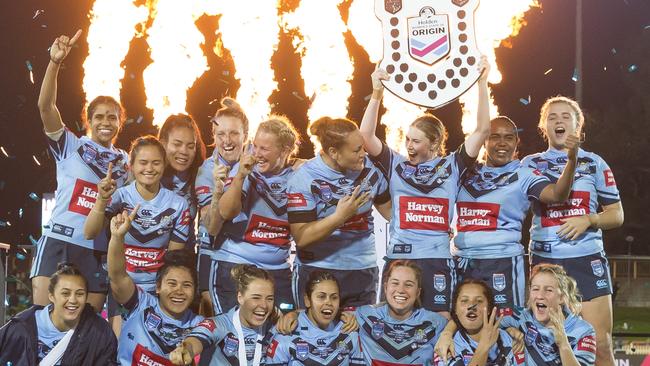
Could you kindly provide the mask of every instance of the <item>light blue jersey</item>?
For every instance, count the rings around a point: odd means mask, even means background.
[[[356,314],[359,325],[359,333],[366,365],[381,366],[391,366],[414,365],[429,366],[433,365],[434,355],[434,345],[447,322],[445,318],[434,312],[421,308],[415,309],[409,318],[401,321],[393,319],[389,314],[388,304],[378,305],[364,305],[356,309]]]
[[[287,167],[277,175],[267,177],[255,169],[245,178],[242,188],[242,208],[240,214],[232,220],[232,227],[243,229],[224,232],[225,239],[220,249],[213,254],[215,259],[226,262],[252,264],[264,269],[273,270],[289,268],[288,262],[291,238],[287,214],[287,181],[294,173],[293,168]]]
[[[57,187],[55,196],[56,202],[51,218],[42,235],[90,249],[107,252],[107,241],[100,238],[96,241],[84,239],[83,228],[87,217],[94,205],[98,196],[97,183],[106,176],[109,163],[113,163],[112,177],[116,182],[118,188],[124,185],[127,179],[128,161],[128,155],[122,150],[111,146],[106,148],[87,137],[79,138],[66,128],[63,133],[57,141],[47,138],[49,148],[56,162]]]
[[[480,164],[469,170],[463,178],[456,205],[457,217],[457,236],[453,239],[452,254],[461,257],[483,259],[506,258],[524,254],[524,249],[520,242],[522,225],[530,206],[529,200],[539,200],[542,190],[551,183],[549,179],[533,169],[526,167],[520,167],[520,160],[514,160],[502,167],[491,167]]]
[[[324,330],[315,325],[303,311],[298,316],[298,325],[295,331],[289,335],[283,335],[275,331],[272,341],[266,353],[266,366],[338,366],[365,365],[361,351],[357,331],[346,334],[342,332],[343,322],[333,322],[328,329]]]
[[[118,347],[118,361],[123,366],[165,366],[172,365],[168,358],[170,354],[177,346],[204,317],[194,314],[188,309],[179,320],[167,315],[161,308],[157,297],[136,286],[136,290],[130,300],[124,306],[129,312],[125,314]]]
[[[533,202],[533,211],[534,215],[530,231],[531,237],[530,252],[542,257],[555,258],[570,258],[586,256],[603,251],[602,230],[589,228],[575,240],[558,238],[557,232],[563,223],[561,219],[598,213],[599,206],[613,204],[621,201],[612,171],[607,164],[599,155],[579,149],[575,176],[570,197],[566,202],[555,204],[543,204],[539,202]],[[552,182],[556,182],[564,168],[568,159],[566,152],[550,149],[544,152],[527,156],[523,161],[523,165],[536,170],[543,175],[549,178]]]
[[[489,349],[487,361],[483,366],[508,366],[523,365],[525,359],[523,355],[516,356],[512,350],[512,339],[505,330],[500,330],[497,342]],[[446,363],[436,354],[435,363],[436,366],[467,366],[473,358],[479,343],[471,339],[464,331],[460,330],[455,333],[453,339],[456,356],[450,359]]]
[[[334,214],[339,200],[346,195],[350,195],[356,186],[361,186],[360,193],[370,192],[370,200],[357,210],[357,214],[351,218],[342,226],[338,228],[328,237],[304,249],[298,249],[297,256],[299,263],[319,268],[349,270],[372,268],[376,266],[376,254],[372,208],[373,203],[380,204],[386,202],[390,199],[386,180],[369,159],[365,159],[364,168],[360,171],[349,171],[344,174],[327,166],[320,155],[303,164],[289,180],[287,190],[289,223],[310,223]]]
[[[161,180],[161,184],[163,187],[172,191],[185,199],[189,207],[190,219],[188,239],[187,243],[193,246],[196,242],[195,221],[197,216],[198,204],[190,179],[189,173],[177,173],[169,166]]]
[[[503,317],[500,324],[503,329],[510,327],[516,328],[524,334],[526,362],[526,366],[561,366],[562,364],[558,348],[556,344],[552,330],[544,326],[536,320],[530,309],[516,308],[512,315]],[[591,366],[595,364],[596,346],[595,332],[592,326],[580,317],[571,314],[565,309],[564,313],[566,318],[564,324],[565,332],[574,354],[581,366]]]
[[[50,317],[50,312],[52,309],[52,303],[42,309],[35,311],[35,318],[37,330],[37,342],[38,362],[42,361],[45,357],[67,333],[59,331],[54,325]],[[58,366],[60,363],[56,363]]]
[[[392,216],[390,222],[390,236],[386,256],[391,259],[451,258],[449,237],[450,225],[453,215],[453,207],[456,201],[460,177],[475,160],[467,155],[463,145],[455,152],[443,157],[436,157],[432,160],[415,165],[410,163],[407,158],[397,153],[384,144],[381,153],[372,159],[390,183],[390,194],[392,202]]]

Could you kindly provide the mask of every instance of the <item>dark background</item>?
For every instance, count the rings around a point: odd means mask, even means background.
[[[649,235],[645,225],[649,223],[650,181],[647,141],[650,136],[650,0],[584,0],[584,68],[582,77],[584,84],[583,108],[586,114],[586,149],[600,154],[612,167],[620,190],[626,215],[624,227],[606,233],[606,246],[608,254],[650,254]],[[2,0],[0,15],[1,98],[0,105],[0,143],[10,156],[0,153],[0,242],[26,246],[40,235],[41,200],[30,198],[30,193],[52,192],[56,189],[55,165],[48,153],[37,107],[38,90],[48,59],[48,49],[55,37],[64,34],[72,35],[78,27],[87,30],[89,25],[88,14],[93,0],[10,1]],[[575,12],[575,2],[571,0],[540,0],[541,7],[528,12],[525,19],[527,24],[516,38],[505,40],[497,51],[497,61],[504,80],[492,88],[495,101],[502,114],[510,116],[521,128],[520,156],[546,149],[546,144],[536,131],[539,109],[545,98],[559,94],[574,96]],[[211,143],[209,118],[218,106],[217,100],[227,94],[234,95],[238,87],[232,61],[216,57],[213,52],[219,20],[219,16],[199,18],[197,25],[207,38],[204,47],[210,68],[189,90],[187,110],[199,123],[207,143]],[[286,114],[304,134],[309,98],[304,96],[300,70],[300,57],[292,46],[291,34],[281,33],[279,48],[273,59],[279,84],[279,89],[269,99],[275,106],[272,112]],[[145,95],[141,73],[151,61],[148,55],[146,39],[133,39],[125,64],[126,71],[121,98],[132,122],[142,116],[142,123],[127,123],[116,144],[126,150],[132,138],[145,133],[156,133],[156,128],[151,125],[152,113],[145,108]],[[81,133],[77,124],[84,101],[82,89],[82,63],[87,54],[87,45],[83,37],[67,59],[59,77],[58,107],[71,130]],[[369,75],[373,68],[363,50],[349,33],[344,36],[356,68],[348,118],[359,121],[366,103],[364,97],[371,92]],[[450,136],[448,147],[454,150],[463,140],[460,128],[460,104],[453,103],[434,112],[447,126]],[[20,273],[29,269],[29,254],[14,247],[10,254],[10,273]],[[301,157],[311,157],[314,149],[303,134]],[[298,6],[298,0],[285,0],[282,10],[290,10]],[[36,83],[30,83],[26,61],[32,64]],[[340,8],[343,18],[347,17],[348,0]],[[519,101],[530,96],[532,101],[527,106]],[[37,9],[45,10],[36,19],[32,19]],[[33,161],[32,154],[41,162],[40,166]]]

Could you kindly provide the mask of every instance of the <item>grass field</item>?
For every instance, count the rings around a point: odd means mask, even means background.
[[[616,307],[614,310],[614,332],[627,333],[650,333],[650,308],[632,307]],[[627,329],[625,329],[624,323],[627,323]]]

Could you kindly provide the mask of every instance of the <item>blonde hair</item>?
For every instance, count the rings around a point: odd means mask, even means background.
[[[321,146],[322,150],[326,152],[331,147],[339,149],[346,144],[348,135],[353,132],[359,130],[356,124],[350,120],[345,118],[339,118],[321,117],[310,125],[309,130],[310,134],[316,137]]]
[[[446,153],[446,144],[448,136],[447,130],[443,124],[438,118],[431,114],[425,114],[415,119],[411,124],[411,127],[417,128],[418,130],[422,131],[432,144],[437,144],[437,150],[436,152],[437,156],[444,156]]]
[[[268,120],[261,122],[258,128],[258,132],[261,131],[274,134],[277,138],[282,148],[290,149],[290,153],[289,157],[296,155],[298,151],[299,135],[296,129],[287,117],[280,115],[270,115]]]
[[[546,128],[546,124],[548,117],[550,107],[554,104],[560,103],[564,103],[568,105],[574,112],[575,120],[577,124],[576,129],[577,132],[581,132],[584,125],[584,115],[578,103],[574,100],[564,96],[559,95],[547,99],[541,108],[540,113],[540,117],[538,125],[538,129],[541,134],[545,140],[549,140],[548,139]]]
[[[575,315],[577,315],[581,312],[582,306],[582,298],[577,287],[576,281],[568,275],[562,266],[554,264],[542,263],[533,267],[530,278],[531,280],[537,275],[543,273],[552,275],[558,281],[558,289],[569,311]]]
[[[249,286],[254,280],[258,279],[265,280],[271,283],[272,287],[274,287],[274,279],[268,272],[253,265],[247,264],[237,264],[232,268],[230,273],[239,293],[243,294],[247,291]]]

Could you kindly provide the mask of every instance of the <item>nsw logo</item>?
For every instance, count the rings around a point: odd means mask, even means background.
[[[591,261],[591,263],[592,271],[595,276],[602,277],[604,273],[604,267],[601,260],[599,259]]]
[[[434,289],[439,292],[445,291],[446,287],[446,279],[444,275],[440,274],[435,274],[434,277]]]
[[[493,288],[497,291],[499,292],[503,291],[506,287],[506,279],[504,274],[493,274]]]

